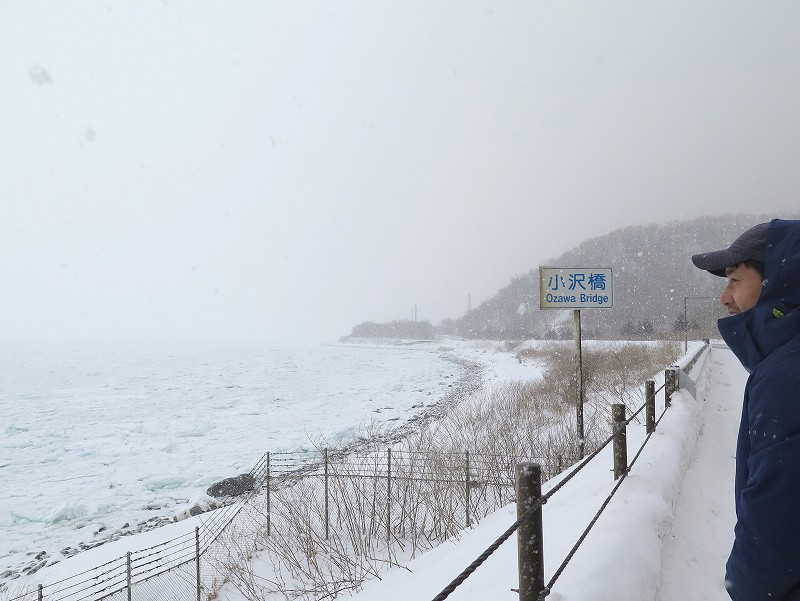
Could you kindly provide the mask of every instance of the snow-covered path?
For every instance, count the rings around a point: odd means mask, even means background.
[[[679,500],[675,510],[674,527],[665,543],[663,559],[662,585],[658,597],[659,601],[710,600],[725,601],[729,598],[723,587],[724,567],[733,539],[733,526],[735,522],[733,491],[735,444],[741,408],[742,393],[747,375],[731,351],[723,346],[715,346],[705,365],[704,382],[698,389],[698,402],[704,402],[703,423],[695,453],[685,474]]]

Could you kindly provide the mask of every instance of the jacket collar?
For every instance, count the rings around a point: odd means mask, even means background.
[[[770,310],[769,317],[765,317],[757,307],[749,311],[719,320],[718,327],[722,337],[748,372],[752,373],[758,364],[774,350],[800,333],[800,309],[796,309],[777,318]]]
[[[767,237],[767,248],[765,261],[764,287],[755,307],[747,312],[718,320],[718,326],[722,337],[750,373],[772,351],[800,333],[800,221],[776,220],[771,221]]]

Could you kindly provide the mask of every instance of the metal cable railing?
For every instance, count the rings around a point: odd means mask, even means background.
[[[608,444],[612,443],[619,430],[615,430],[610,437],[603,442],[599,447],[578,464],[575,468],[547,493],[543,495],[529,507],[525,514],[517,520],[480,555],[434,598],[433,601],[443,601],[461,584],[512,535],[516,532],[522,522],[528,519],[565,485],[571,480],[603,450]],[[625,423],[626,426],[635,416],[631,416]],[[645,406],[643,405],[636,413],[638,414]]]
[[[628,418],[618,424],[610,436],[594,451],[583,460],[551,489],[532,503],[524,514],[517,519],[513,524],[435,597],[432,601],[443,601],[468,578],[507,540],[519,529],[521,523],[531,519],[538,510],[571,480],[606,447],[613,442],[616,436],[622,431],[648,406],[646,402]],[[625,470],[612,490],[553,576],[540,592],[539,601],[543,600],[548,594],[594,526],[630,472],[631,468],[642,452],[652,436],[652,430],[646,436],[644,441],[636,454]],[[704,345],[687,361],[683,363],[685,372],[690,371],[708,347]],[[671,374],[665,372],[665,383],[653,392],[653,396],[666,388],[669,374],[673,376],[672,382],[677,387],[677,367]],[[664,409],[656,422],[656,427],[664,416],[669,406],[669,398],[672,391],[665,391]]]
[[[604,511],[622,484],[629,474],[631,469],[642,452],[645,446],[654,432],[650,432],[646,436],[644,441],[636,454],[629,464],[627,468],[621,475],[616,484],[579,538],[543,590],[539,598],[541,600],[547,596],[562,573],[597,522]],[[656,427],[665,414],[667,407],[665,406],[656,423]],[[631,420],[630,419],[625,421],[623,427],[627,427]],[[654,392],[658,393],[664,388],[664,384]],[[617,432],[613,435],[616,436]]]

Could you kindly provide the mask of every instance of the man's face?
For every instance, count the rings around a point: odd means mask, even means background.
[[[734,315],[749,310],[755,306],[759,298],[762,288],[762,278],[758,271],[743,263],[726,269],[728,282],[720,298],[720,302],[727,308],[729,315]]]

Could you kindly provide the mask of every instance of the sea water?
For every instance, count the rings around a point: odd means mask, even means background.
[[[146,522],[168,519],[217,480],[247,471],[267,452],[308,450],[347,443],[371,424],[400,423],[438,401],[461,376],[461,368],[435,345],[395,346],[358,346],[339,344],[297,349],[239,351],[49,350],[0,350],[0,575],[12,577],[44,550],[54,559]]]

